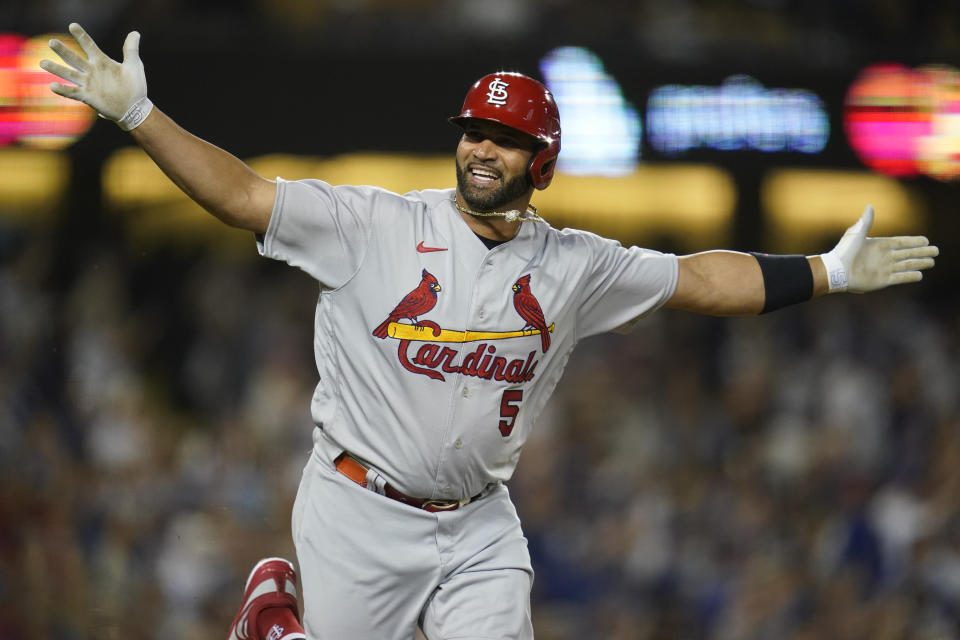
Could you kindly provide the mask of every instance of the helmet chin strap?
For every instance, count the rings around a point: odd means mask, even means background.
[[[462,206],[454,196],[453,202],[457,209],[463,214],[481,217],[502,217],[508,222],[513,222],[518,220],[522,223],[528,221],[545,223],[546,222],[543,218],[539,216],[537,209],[534,205],[528,203],[526,211],[522,212],[516,209],[505,211],[482,212],[474,211]]]

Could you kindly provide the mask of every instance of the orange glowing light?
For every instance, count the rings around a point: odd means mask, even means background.
[[[96,114],[84,104],[56,95],[50,91],[49,84],[60,79],[38,67],[40,59],[57,57],[49,50],[48,41],[56,37],[82,56],[82,51],[71,36],[64,34],[49,34],[28,39],[18,34],[0,34],[0,147],[17,143],[25,146],[42,149],[61,149],[73,143],[89,129]]]
[[[960,72],[946,65],[926,66],[913,69],[894,63],[882,63],[868,67],[856,79],[848,91],[844,106],[845,129],[852,148],[867,167],[898,178],[925,175],[943,180],[960,177]]]

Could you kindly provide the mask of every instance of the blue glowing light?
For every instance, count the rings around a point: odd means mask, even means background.
[[[558,171],[576,175],[593,175],[618,176],[630,173],[636,168],[640,153],[641,125],[636,109],[624,100],[620,86],[605,70],[601,60],[589,50],[578,47],[561,47],[550,52],[541,60],[541,68],[546,84],[556,98],[562,125],[562,148],[557,167]]]
[[[829,120],[821,100],[812,92],[800,89],[766,89],[757,80],[745,75],[737,75],[727,78],[720,87],[677,85],[666,85],[654,89],[649,98],[647,108],[647,136],[652,147],[665,154],[676,155],[695,148],[706,148],[718,150],[755,150],[763,152],[798,152],[808,154],[818,153],[824,149],[830,134]]]

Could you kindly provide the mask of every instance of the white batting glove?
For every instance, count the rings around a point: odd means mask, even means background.
[[[45,59],[39,63],[41,68],[74,84],[68,85],[55,82],[50,85],[51,90],[59,95],[86,103],[102,117],[114,121],[125,131],[130,131],[143,122],[153,108],[153,104],[147,97],[147,87],[144,68],[139,56],[140,34],[135,31],[128,34],[123,45],[123,63],[119,63],[105,55],[82,27],[76,23],[70,23],[69,30],[87,56],[83,58],[57,39],[50,40],[49,46],[69,67]]]
[[[872,238],[866,236],[874,221],[874,209],[868,205],[861,217],[855,224],[848,228],[834,249],[820,256],[827,270],[830,292],[846,291],[860,293],[878,290],[893,285],[915,282],[922,280],[922,271],[934,266],[934,257],[939,254],[938,248],[929,244],[928,238],[921,236],[903,236]]]

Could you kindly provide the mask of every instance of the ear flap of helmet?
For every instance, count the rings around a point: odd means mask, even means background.
[[[529,168],[529,173],[532,182],[536,189],[541,190],[546,189],[551,182],[554,174],[557,158],[559,151],[559,139],[556,145],[550,145],[538,152],[532,157]]]

